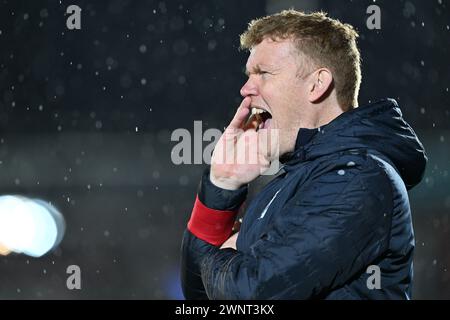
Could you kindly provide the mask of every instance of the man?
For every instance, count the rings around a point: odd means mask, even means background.
[[[351,26],[329,18],[323,13],[306,14],[290,10],[250,22],[248,30],[241,36],[241,47],[251,51],[246,67],[248,80],[240,91],[244,99],[214,150],[211,168],[205,172],[182,245],[182,287],[187,299],[410,299],[411,293],[414,238],[407,190],[421,182],[427,159],[422,145],[412,129],[405,121],[395,100],[385,99],[369,105],[358,107],[357,100],[361,78],[359,52],[356,45],[357,33]],[[249,203],[239,232],[231,236],[234,221],[239,208],[246,197],[247,185],[267,169],[276,155],[272,145],[263,152],[252,146],[271,130],[279,131],[278,147],[283,165],[281,172]],[[245,151],[256,154],[258,164],[220,161],[226,152],[238,155]],[[253,114],[247,122],[250,109],[265,110],[257,117]],[[373,273],[379,280],[370,278]],[[240,143],[244,139],[251,144]]]

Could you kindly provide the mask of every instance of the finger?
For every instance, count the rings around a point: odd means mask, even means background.
[[[260,129],[258,132],[258,142],[259,146],[258,150],[259,154],[263,156],[267,159],[271,159],[272,160],[279,157],[279,130],[275,129]]]
[[[235,150],[236,150],[236,160],[238,164],[255,165],[258,163],[258,155],[257,146],[258,138],[257,133],[254,129],[250,129],[243,132],[240,136],[237,142]]]
[[[247,96],[241,103],[234,117],[230,123],[228,127],[230,129],[238,129],[242,128],[245,123],[245,122],[250,111],[251,99]]]
[[[259,128],[259,121],[258,121],[256,116],[251,116],[247,123],[242,127],[244,131],[246,131],[250,129],[252,129],[257,130],[255,129]]]

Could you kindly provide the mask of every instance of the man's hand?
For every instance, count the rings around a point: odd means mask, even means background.
[[[278,136],[271,134],[270,129],[261,129],[257,131],[257,123],[250,123],[244,128],[246,121],[251,110],[251,99],[247,96],[242,102],[233,118],[216,145],[212,156],[211,163],[210,179],[213,184],[223,189],[236,190],[243,185],[252,181],[265,171],[270,168],[270,159],[274,157],[275,150],[278,150]]]
[[[236,243],[239,232],[238,232],[233,235],[227,240],[224,242],[220,248],[220,249],[231,248],[235,250],[236,250]]]

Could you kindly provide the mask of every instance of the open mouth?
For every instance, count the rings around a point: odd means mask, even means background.
[[[246,130],[252,128],[256,130],[257,131],[260,129],[265,129],[269,128],[272,117],[272,115],[267,111],[263,109],[252,107],[251,109],[251,113],[244,128]]]

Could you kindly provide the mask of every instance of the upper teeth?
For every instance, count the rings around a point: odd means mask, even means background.
[[[252,114],[261,114],[267,111],[265,111],[265,110],[257,108],[252,108],[251,113]]]

